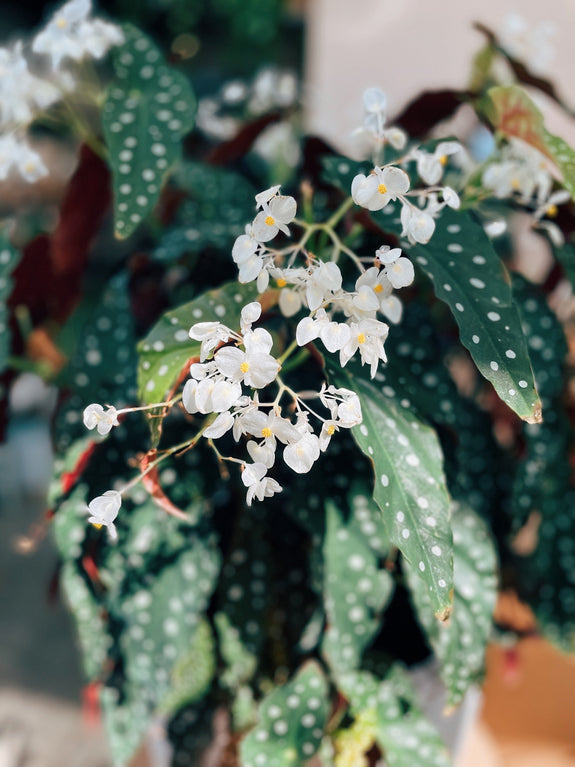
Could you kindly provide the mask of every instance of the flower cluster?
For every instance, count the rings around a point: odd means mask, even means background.
[[[511,138],[487,165],[482,175],[482,185],[498,199],[512,198],[516,197],[523,205],[532,207],[532,224],[534,228],[546,231],[553,243],[558,246],[562,246],[564,239],[561,231],[550,219],[557,215],[559,205],[570,201],[570,193],[565,190],[552,191],[553,178],[550,172],[548,161],[541,152],[517,138]]]
[[[182,403],[189,413],[216,414],[216,418],[203,430],[203,436],[211,440],[219,439],[230,431],[235,441],[248,437],[246,448],[252,464],[236,458],[226,458],[243,465],[242,480],[247,489],[247,501],[250,505],[255,497],[260,501],[281,491],[280,484],[266,473],[275,465],[277,445],[283,445],[282,457],[286,465],[297,473],[307,473],[328,445],[333,434],[341,428],[349,428],[362,422],[358,395],[348,390],[325,386],[315,395],[329,412],[329,417],[322,417],[312,410],[302,396],[289,388],[279,379],[280,363],[271,353],[273,341],[269,332],[263,328],[251,328],[260,317],[262,305],[253,301],[242,308],[241,315],[241,332],[236,332],[219,322],[202,322],[194,324],[190,330],[190,338],[201,342],[200,362],[191,364],[189,379],[183,388]],[[289,394],[296,413],[295,422],[282,414],[281,399],[285,393]],[[260,402],[259,391],[276,383],[278,391],[274,402]],[[319,435],[313,430],[310,415],[322,422]]]
[[[48,66],[43,62],[42,78],[30,72],[22,41],[18,41],[12,48],[0,48],[0,179],[6,179],[13,169],[27,182],[32,183],[47,175],[48,171],[41,157],[29,144],[26,138],[27,127],[46,110],[54,105],[77,85],[70,71],[62,71],[61,67],[63,60],[80,61],[87,57],[101,59],[112,46],[122,44],[124,37],[121,29],[115,25],[91,17],[91,0],[69,0],[52,17],[32,41],[31,47],[33,53],[48,57]]]

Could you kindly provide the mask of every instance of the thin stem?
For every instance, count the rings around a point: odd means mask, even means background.
[[[352,198],[348,197],[340,206],[328,220],[325,225],[326,227],[331,228],[335,227],[351,207],[353,206],[354,202]]]
[[[277,360],[281,366],[285,360],[289,357],[296,348],[298,348],[298,344],[295,338],[290,344],[284,351],[283,353]]]

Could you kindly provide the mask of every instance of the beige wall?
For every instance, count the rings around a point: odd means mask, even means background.
[[[350,133],[362,120],[361,94],[364,88],[377,85],[387,93],[390,114],[394,114],[422,89],[466,86],[472,57],[482,44],[484,38],[472,28],[473,21],[480,21],[496,30],[501,29],[509,12],[516,12],[534,24],[551,20],[555,25],[555,57],[549,68],[549,75],[558,85],[566,100],[575,106],[575,44],[575,0],[309,0],[308,13],[306,106],[308,129],[342,145],[346,144]],[[575,141],[575,131],[570,122],[552,111],[548,118],[549,128]]]

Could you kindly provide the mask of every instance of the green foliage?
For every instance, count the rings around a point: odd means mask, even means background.
[[[336,385],[355,390],[360,398],[364,423],[352,429],[354,438],[362,451],[372,462],[375,475],[373,497],[381,509],[390,540],[413,566],[427,589],[436,615],[444,620],[449,616],[451,605],[450,593],[453,585],[453,566],[450,521],[450,502],[443,473],[441,450],[435,433],[401,404],[394,390],[380,389],[377,384],[366,379],[364,371],[356,364],[350,363],[344,370],[328,364],[330,378]]]
[[[496,598],[497,579],[496,572],[497,560],[493,544],[485,525],[471,509],[456,505],[452,518],[452,525],[454,544],[454,594],[452,614],[448,623],[441,624],[435,620],[429,595],[422,587],[420,579],[409,562],[405,562],[405,570],[416,608],[418,617],[441,664],[441,675],[448,691],[448,706],[455,706],[460,703],[470,684],[482,680],[485,648],[489,637]]]
[[[10,351],[10,332],[8,326],[8,315],[6,306],[6,302],[11,292],[12,286],[12,282],[10,275],[20,260],[20,253],[10,243],[7,228],[4,226],[0,232],[0,373],[4,372],[7,366],[7,362]]]
[[[131,25],[124,25],[125,43],[113,53],[116,76],[109,88],[108,97],[103,110],[103,127],[113,175],[115,226],[117,238],[128,238],[157,202],[166,175],[180,158],[182,137],[192,129],[196,108],[195,99],[188,79],[165,64],[161,53],[148,37]]]
[[[309,660],[289,682],[273,691],[260,702],[257,726],[242,740],[240,748],[242,767],[257,767],[262,764],[268,767],[297,767],[316,753],[324,733],[328,713],[327,682],[318,664]]]
[[[381,614],[393,591],[393,580],[389,572],[378,569],[378,559],[360,529],[354,529],[353,519],[347,524],[342,518],[341,513],[333,503],[328,503],[326,510],[326,535],[324,541],[324,554],[325,604],[328,626],[324,634],[322,652],[328,659],[334,675],[356,668],[360,665],[362,652],[380,628]]]

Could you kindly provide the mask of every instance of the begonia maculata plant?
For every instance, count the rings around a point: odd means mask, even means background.
[[[54,418],[55,475],[42,528],[50,527],[60,552],[59,586],[76,620],[87,681],[99,698],[115,765],[128,765],[152,722],[163,723],[174,766],[198,764],[207,748],[221,748],[219,764],[274,767],[370,765],[444,767],[451,757],[410,682],[411,668],[425,663],[440,677],[447,713],[464,704],[468,689],[483,678],[486,644],[518,633],[496,607],[498,593],[513,593],[532,607],[534,630],[572,651],[575,624],[572,358],[567,354],[573,326],[575,152],[549,130],[525,86],[561,103],[552,85],[488,29],[467,90],[425,93],[393,120],[378,83],[358,84],[356,158],[344,157],[320,139],[298,134],[297,81],[289,74],[267,71],[252,80],[235,80],[201,101],[195,128],[194,65],[167,55],[144,31],[95,16],[89,0],[71,0],[54,12],[37,36],[0,49],[0,178],[38,185],[51,171],[36,142],[39,131],[79,148],[77,166],[62,197],[59,219],[6,220],[0,254],[0,369],[5,392],[20,370],[33,370],[61,390]],[[463,108],[470,124],[465,136],[450,136],[449,119]],[[548,259],[534,272],[529,242]],[[30,273],[41,275],[42,291],[30,291]]]

